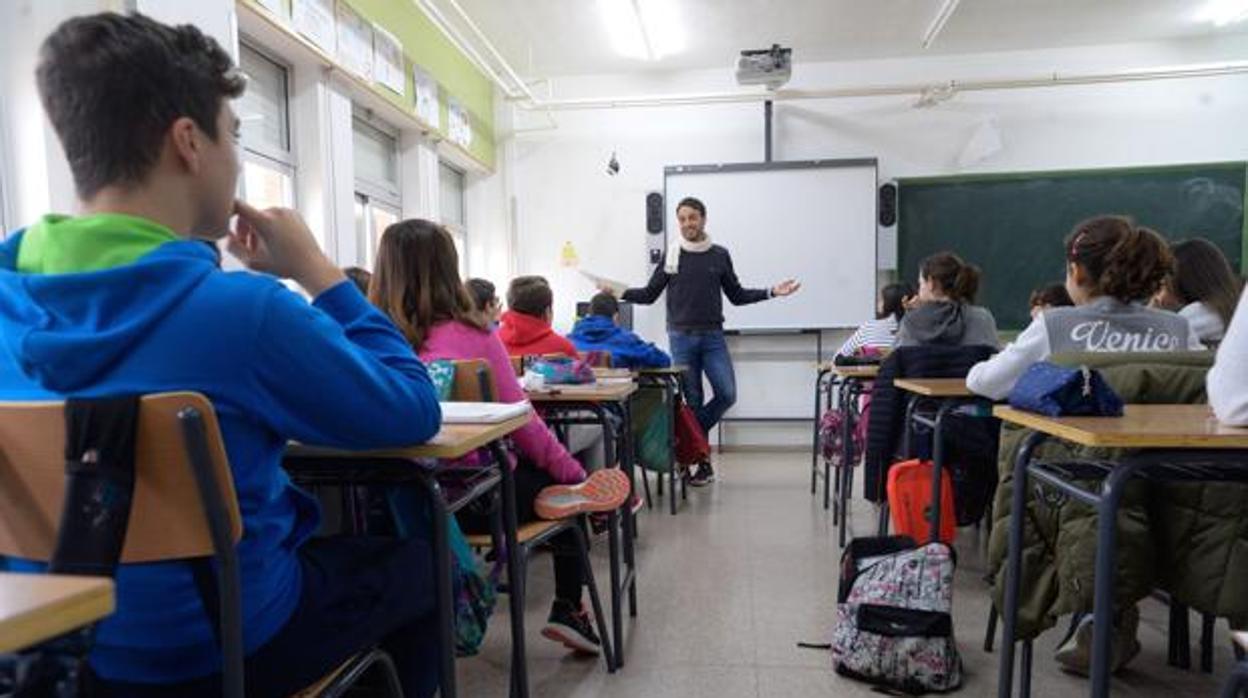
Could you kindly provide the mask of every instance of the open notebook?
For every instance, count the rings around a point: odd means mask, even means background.
[[[443,423],[454,424],[486,424],[502,422],[507,420],[530,412],[532,407],[527,403],[456,402],[440,402]]]

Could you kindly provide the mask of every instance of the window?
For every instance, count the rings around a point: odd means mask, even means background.
[[[465,173],[441,161],[439,169],[439,207],[442,221],[453,237],[459,255],[460,271],[462,277],[467,275],[467,231],[464,196],[465,186]]]
[[[381,235],[387,227],[400,219],[401,201],[399,174],[398,140],[394,131],[362,114],[357,114],[353,120],[353,156],[355,171],[355,222],[358,258],[365,268],[372,269]]]
[[[295,207],[294,180],[295,162],[292,154],[289,109],[289,70],[285,67],[245,43],[240,45],[240,65],[248,80],[247,89],[235,105],[241,123],[242,157],[242,197],[256,207]]]

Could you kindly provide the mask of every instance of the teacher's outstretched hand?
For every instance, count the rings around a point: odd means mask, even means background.
[[[771,288],[771,295],[774,297],[782,297],[791,295],[801,289],[801,283],[794,279],[788,279],[783,281]]]

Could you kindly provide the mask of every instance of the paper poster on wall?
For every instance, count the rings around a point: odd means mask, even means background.
[[[338,59],[348,70],[370,81],[373,77],[373,34],[372,25],[345,3],[338,2],[336,15]]]
[[[401,45],[397,38],[378,25],[373,25],[374,49],[374,59],[373,63],[374,81],[401,95],[405,94],[404,58]]]
[[[414,85],[416,101],[416,110],[418,118],[436,129],[442,129],[438,99],[438,87],[436,81],[431,74],[417,66],[413,66]]]
[[[292,0],[292,23],[297,31],[332,56],[335,52],[335,25],[333,0]]]
[[[465,147],[471,146],[472,133],[468,111],[452,96],[448,101],[448,119],[447,134],[450,141]]]

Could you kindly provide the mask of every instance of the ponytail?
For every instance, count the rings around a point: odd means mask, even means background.
[[[1136,226],[1131,219],[1120,216],[1102,216],[1085,221],[1076,226],[1067,243],[1067,256],[1069,261],[1082,267],[1088,277],[1087,285],[1093,296],[1109,296],[1125,303],[1145,300],[1155,294],[1173,269],[1174,259],[1164,239],[1156,232],[1148,228]]]
[[[921,276],[936,284],[941,292],[955,302],[969,304],[974,302],[980,282],[981,272],[977,266],[966,262],[952,252],[940,252],[924,259],[920,267]]]

